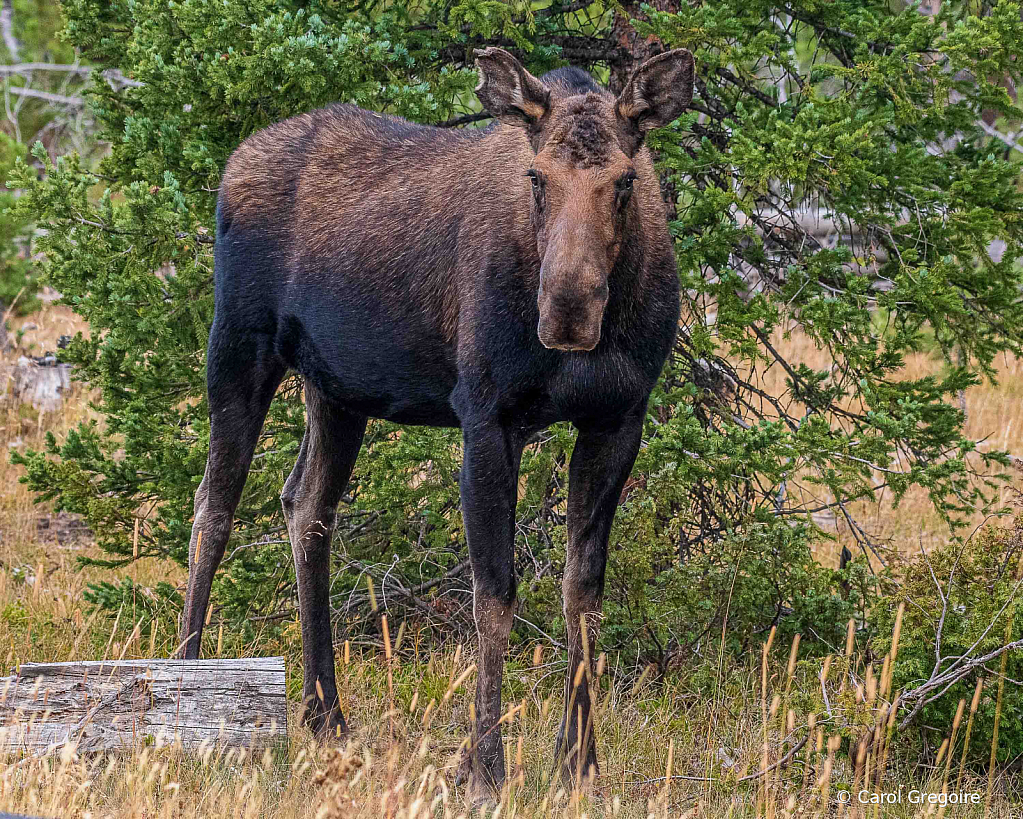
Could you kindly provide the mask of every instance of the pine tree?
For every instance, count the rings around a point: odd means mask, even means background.
[[[922,487],[952,528],[990,498],[1004,454],[982,451],[965,434],[959,392],[992,374],[996,354],[1021,351],[1020,255],[1023,248],[1018,144],[1004,134],[1021,116],[1006,88],[1019,81],[1023,26],[1017,4],[946,2],[935,16],[880,0],[829,3],[726,0],[618,5],[557,0],[549,6],[490,0],[403,3],[269,0],[65,0],[66,36],[92,65],[121,70],[133,83],[118,88],[94,79],[86,95],[110,154],[96,167],[70,154],[54,163],[37,148],[47,173],[41,181],[24,165],[13,183],[27,189],[18,206],[45,225],[46,277],[92,328],[65,351],[79,376],[100,390],[104,423],[86,423],[45,450],[16,456],[39,497],[85,517],[115,569],[131,560],[134,522],[141,517],[140,553],[186,561],[192,497],[203,472],[209,430],[204,392],[204,349],[212,316],[212,246],[216,189],[227,156],[247,135],[277,120],[338,100],[449,128],[485,125],[474,96],[473,48],[496,44],[514,51],[535,74],[565,64],[581,65],[615,89],[641,59],[665,47],[687,47],[698,59],[697,93],[690,111],[650,140],[660,160],[686,302],[676,350],[650,406],[644,447],[615,525],[603,633],[604,647],[665,664],[685,655],[729,612],[732,634],[756,634],[771,623],[833,641],[857,600],[838,591],[863,564],[837,574],[814,563],[812,513],[826,507],[847,518],[865,552],[880,545],[849,513],[850,501],[879,497],[896,504],[912,487]],[[364,574],[374,579],[382,599],[453,629],[470,629],[464,539],[458,508],[459,433],[373,423],[338,521],[335,604],[350,631],[370,612]],[[296,455],[304,420],[298,382],[290,378],[273,403],[214,597],[219,613],[247,635],[253,615],[290,617],[295,595],[278,495]],[[559,629],[564,502],[573,431],[558,425],[526,449],[518,544],[524,619],[550,634]],[[797,326],[833,363],[820,369],[782,355],[775,340]],[[905,356],[926,346],[945,362],[932,377],[907,378]],[[115,603],[131,584],[97,587],[94,599]],[[765,386],[780,369],[785,388]]]

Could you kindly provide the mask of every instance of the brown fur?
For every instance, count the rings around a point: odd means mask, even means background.
[[[580,169],[603,167],[610,163],[613,155],[622,153],[616,138],[617,125],[613,109],[609,104],[609,96],[591,92],[585,95],[569,98],[559,109],[548,128],[549,136],[540,143],[541,150],[550,149],[555,157]]]
[[[228,160],[222,179],[221,190],[225,200],[231,203],[232,216],[243,220],[254,219],[259,215],[273,212],[280,207],[289,208],[294,193],[292,168],[280,160],[286,159],[294,161],[301,156],[303,138],[317,126],[313,114],[303,114],[276,124],[254,134],[239,146]]]
[[[506,126],[484,134],[444,133],[445,139],[426,141],[406,136],[394,141],[381,141],[362,111],[341,106],[286,121],[250,137],[230,158],[224,175],[223,194],[233,220],[269,231],[286,233],[294,253],[338,254],[353,242],[350,226],[358,224],[358,243],[380,254],[418,256],[438,233],[437,224],[447,219],[451,202],[466,199],[480,200],[463,229],[466,234],[480,235],[499,198],[515,197],[521,200],[531,185],[520,169],[535,166],[548,176],[550,223],[568,206],[572,225],[598,230],[575,232],[563,254],[572,259],[576,244],[607,247],[608,254],[592,277],[605,276],[619,249],[612,234],[598,232],[612,225],[613,181],[631,168],[637,175],[634,194],[643,224],[661,227],[666,217],[649,151],[642,147],[631,160],[617,147],[615,98],[605,92],[565,98],[556,93],[545,131],[548,135],[535,156],[525,130]],[[366,285],[420,306],[419,315],[434,317],[433,332],[448,345],[454,345],[460,331],[460,304],[472,298],[476,280],[459,278],[472,265],[440,266],[416,277],[398,277]],[[528,212],[520,212],[510,230],[529,242],[533,235]],[[283,210],[295,213],[289,224],[274,223],[273,215]],[[595,286],[584,270],[579,286]],[[529,277],[522,286],[536,288],[540,282]],[[353,169],[352,154],[359,154],[360,164]],[[402,214],[400,227],[393,220],[396,213]],[[599,310],[589,323],[599,325]]]
[[[504,657],[513,622],[514,607],[489,595],[486,589],[477,587],[474,594],[474,617],[477,628],[479,647],[475,709],[476,717],[472,742],[473,750],[485,760],[485,764],[472,766],[468,755],[460,773],[462,780],[468,780],[470,802],[485,801],[503,781],[505,774],[503,748],[499,729],[495,730],[502,716],[500,695],[503,673]]]

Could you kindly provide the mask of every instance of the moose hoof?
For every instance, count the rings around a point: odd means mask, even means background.
[[[503,769],[495,772],[485,770],[480,774],[474,765],[473,754],[467,749],[463,749],[456,771],[455,782],[456,787],[467,786],[466,800],[473,809],[496,806],[500,802],[501,782],[503,778]],[[481,763],[477,759],[476,766]]]
[[[561,771],[562,785],[566,793],[573,793],[590,794],[594,792],[597,778],[599,772],[595,761],[586,765],[582,771],[577,770],[575,766],[563,765]]]
[[[479,809],[496,806],[500,801],[500,790],[488,777],[471,774],[469,778],[469,785],[467,795],[467,799],[472,808]]]
[[[302,720],[318,739],[325,741],[340,740],[346,737],[349,729],[340,709],[333,709],[326,711],[320,709],[312,708],[306,710]]]
[[[567,794],[577,792],[587,793],[592,791],[599,772],[595,747],[591,746],[586,752],[581,765],[577,763],[578,758],[575,747],[565,752],[559,747],[555,752],[555,765],[559,768],[563,787]]]

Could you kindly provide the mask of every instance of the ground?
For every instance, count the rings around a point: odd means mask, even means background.
[[[941,816],[939,808],[910,802],[909,790],[977,792],[984,798],[979,806],[947,809],[946,816],[983,816],[988,784],[939,754],[931,768],[906,768],[886,756],[867,766],[884,773],[872,792],[904,792],[901,804],[857,805],[858,781],[847,760],[848,740],[827,740],[820,721],[792,704],[820,686],[820,666],[787,668],[788,647],[778,645],[765,662],[760,654],[711,670],[711,698],[704,678],[657,680],[639,670],[607,669],[598,699],[600,777],[581,795],[567,795],[550,775],[550,758],[560,713],[562,656],[536,645],[509,659],[504,695],[511,711],[504,730],[510,782],[502,798],[501,814],[526,816],[728,817],[779,816]],[[249,757],[235,752],[185,755],[172,748],[146,747],[108,758],[65,756],[42,760],[0,757],[0,810],[59,817],[253,816],[268,817],[457,816],[471,812],[452,782],[468,724],[473,680],[473,647],[452,646],[441,652],[393,651],[389,662],[383,645],[363,644],[341,653],[340,697],[356,729],[345,745],[318,744],[299,727],[295,702],[288,748]],[[76,556],[96,550],[78,521],[36,505],[5,457],[0,463],[0,647],[6,674],[23,662],[169,655],[174,646],[119,640],[107,616],[93,613],[81,594],[87,583],[110,574],[76,568]],[[1023,381],[1018,360],[999,362],[1000,383],[979,386],[965,396],[971,434],[986,438],[986,446],[1023,454]],[[36,446],[48,430],[58,435],[90,413],[87,394],[80,389],[70,394],[59,412],[43,416],[10,400],[0,400],[0,447]],[[881,506],[856,511],[905,550],[948,536],[922,496],[910,495],[896,516]],[[4,353],[5,361],[54,349],[58,337],[84,327],[69,309],[47,304],[39,313],[10,321],[18,349]],[[258,650],[287,657],[290,691],[300,691],[300,648],[296,623]],[[1023,817],[1018,773],[994,781],[989,816]],[[836,710],[876,715],[884,694],[840,689],[834,671],[829,678]],[[125,570],[143,587],[165,580],[184,585],[181,568],[148,558]],[[817,558],[833,566],[849,537],[841,523],[823,520],[838,536]],[[819,354],[797,332],[779,344],[798,345],[805,361]],[[923,354],[909,363],[910,374],[932,370],[935,362]],[[417,640],[412,632],[403,636],[407,647]],[[839,800],[848,792],[855,794],[849,806]],[[839,655],[832,668],[849,661]]]

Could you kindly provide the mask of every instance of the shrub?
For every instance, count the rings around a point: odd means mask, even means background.
[[[67,37],[94,65],[121,69],[139,84],[117,89],[96,81],[87,96],[110,153],[96,171],[72,155],[48,164],[42,182],[24,168],[22,208],[45,225],[46,276],[93,330],[73,341],[65,356],[99,392],[105,425],[85,424],[39,451],[16,456],[38,497],[84,515],[114,568],[131,560],[134,522],[142,517],[140,552],[185,562],[193,494],[202,476],[209,431],[204,393],[204,349],[212,312],[211,251],[215,194],[226,158],[245,136],[274,121],[338,99],[428,123],[474,124],[472,48],[498,44],[516,50],[536,73],[569,62],[590,68],[615,89],[656,45],[689,47],[698,57],[698,94],[691,111],[651,140],[661,162],[689,318],[649,410],[643,450],[614,533],[604,646],[661,662],[686,655],[729,614],[737,648],[775,621],[819,635],[843,621],[853,604],[839,595],[838,575],[814,564],[812,508],[879,496],[897,503],[911,487],[923,487],[951,527],[988,502],[991,466],[1006,462],[1000,452],[978,452],[953,397],[991,371],[997,353],[1022,350],[1023,303],[1018,299],[1023,200],[1010,146],[980,126],[982,112],[1015,122],[1017,113],[1003,85],[1019,80],[1023,25],[1017,5],[945,2],[934,18],[878,0],[850,3],[693,2],[667,13],[642,5],[492,3],[485,0],[416,3],[241,0],[66,0]],[[335,604],[349,630],[369,621],[367,575],[385,605],[471,631],[457,486],[459,434],[450,430],[408,429],[372,423],[337,532]],[[296,455],[304,418],[294,378],[274,401],[238,514],[237,531],[213,594],[221,615],[239,624],[252,614],[288,617],[296,598],[277,495]],[[529,447],[523,463],[518,566],[525,603],[519,637],[559,628],[564,505],[572,430],[558,425]],[[928,333],[948,367],[932,377],[906,379],[903,364]],[[790,360],[772,343],[797,323],[829,364]],[[836,224],[834,241],[822,241],[800,219],[807,212]],[[997,261],[986,250],[995,239],[1006,247]],[[889,319],[880,330],[871,316],[876,307]]]
[[[1023,678],[1023,651],[1007,651],[1003,667],[1001,655],[981,664],[976,661],[1023,637],[1023,605],[1019,601],[1023,562],[1023,515],[1018,514],[1010,528],[990,523],[964,542],[950,542],[922,552],[895,572],[895,582],[872,609],[871,626],[876,636],[871,645],[877,657],[889,652],[895,613],[900,602],[906,604],[897,658],[892,675],[893,690],[911,692],[935,678],[961,669],[959,679],[933,689],[924,700],[940,695],[920,708],[917,731],[934,734],[934,747],[949,735],[959,700],[965,698],[968,715],[978,677],[985,679],[970,742],[972,763],[988,763],[995,719],[1000,718],[998,760],[1005,763],[1016,758],[1023,743],[1023,691],[1017,681]],[[997,711],[999,679],[1004,674],[1006,682],[999,716]],[[921,702],[918,697],[907,704],[914,706]]]
[[[16,214],[11,210],[16,200],[14,191],[0,187],[0,318],[8,308],[22,312],[29,310],[34,304],[39,282],[33,271],[30,255],[30,240],[29,223],[24,214]],[[16,160],[27,156],[27,149],[5,134],[0,133],[0,184],[14,168]]]

